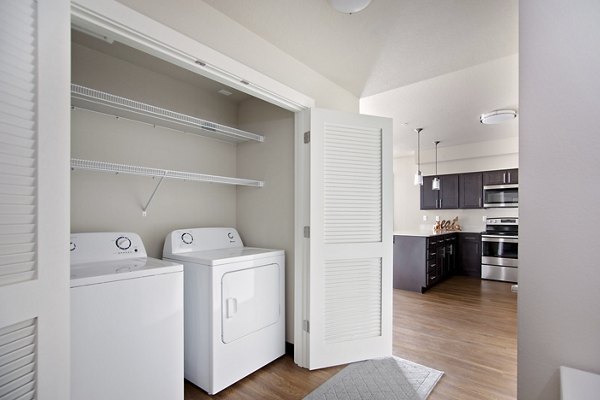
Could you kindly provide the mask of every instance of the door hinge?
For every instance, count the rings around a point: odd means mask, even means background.
[[[304,133],[304,143],[306,144],[310,143],[310,131],[308,131]]]
[[[304,237],[306,238],[310,238],[310,226],[304,226]]]
[[[310,333],[310,329],[309,322],[308,320],[303,320],[303,330],[307,332],[308,333]]]

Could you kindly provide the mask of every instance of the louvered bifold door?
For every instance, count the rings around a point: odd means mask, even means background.
[[[12,284],[35,278],[36,269],[36,93],[36,11],[34,2],[19,0],[0,0],[0,179],[0,286]]]
[[[308,324],[309,346],[309,365],[311,369],[377,357],[391,354],[392,219],[392,163],[391,119],[321,110],[311,110],[310,159],[310,292]]]

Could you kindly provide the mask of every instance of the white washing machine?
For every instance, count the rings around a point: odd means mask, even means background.
[[[143,399],[162,400],[169,399],[184,400],[183,356],[183,268],[181,264],[146,257],[145,249],[139,235],[132,233],[80,233],[71,236],[71,400],[126,400]]]
[[[211,394],[215,394],[284,354],[285,350],[285,314],[284,298],[285,276],[284,251],[248,247],[244,247],[238,232],[232,228],[197,228],[172,231],[166,238],[163,254],[164,259],[182,263],[184,267],[185,329],[185,366],[184,370],[185,378]]]

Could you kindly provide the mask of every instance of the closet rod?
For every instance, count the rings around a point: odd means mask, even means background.
[[[182,180],[215,183],[257,187],[264,187],[264,181],[228,177],[188,172],[154,168],[90,160],[78,159],[73,158],[71,161],[71,169],[93,170],[97,171],[119,173],[135,175],[158,177],[162,177],[170,179],[178,179]]]

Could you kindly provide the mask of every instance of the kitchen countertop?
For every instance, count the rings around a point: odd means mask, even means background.
[[[428,237],[432,237],[449,234],[462,232],[465,233],[476,233],[478,234],[482,232],[460,231],[446,231],[438,232],[413,230],[415,231],[394,231],[394,236],[405,236]]]

